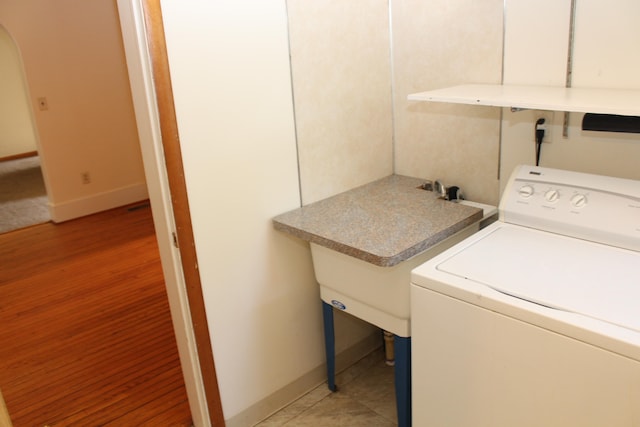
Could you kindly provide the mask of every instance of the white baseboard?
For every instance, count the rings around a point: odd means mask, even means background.
[[[240,413],[225,421],[226,427],[244,427],[251,426],[266,418],[312,390],[327,380],[326,365],[322,364],[306,374]],[[339,372],[351,366],[370,353],[380,347],[382,342],[379,329],[376,329],[374,333],[336,355],[336,371]]]
[[[89,195],[86,197],[72,200],[61,203],[53,203],[49,202],[49,209],[52,221],[58,223],[103,211],[148,199],[148,193],[146,183],[141,183],[105,192]]]

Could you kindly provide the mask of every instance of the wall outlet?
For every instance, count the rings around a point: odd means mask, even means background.
[[[81,172],[81,177],[82,183],[86,185],[91,183],[91,177],[89,172],[83,172],[82,174]]]
[[[543,140],[543,143],[550,143],[554,141],[555,136],[553,131],[555,127],[554,124],[554,111],[535,111],[534,122],[534,134],[535,132],[535,124],[538,119],[544,118],[545,120],[544,126],[545,132]]]

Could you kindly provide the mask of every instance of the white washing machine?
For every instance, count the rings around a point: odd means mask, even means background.
[[[498,221],[413,270],[411,288],[413,425],[421,427],[506,426],[640,426],[640,181],[627,180],[537,167],[519,166],[512,175],[502,197]]]

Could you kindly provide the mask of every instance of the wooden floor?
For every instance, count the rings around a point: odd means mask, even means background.
[[[60,426],[191,426],[191,419],[174,337],[149,206],[143,205],[118,209],[56,225],[49,223],[0,235],[0,387],[15,427]]]

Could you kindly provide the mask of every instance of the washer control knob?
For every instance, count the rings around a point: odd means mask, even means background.
[[[587,197],[583,194],[578,193],[572,196],[570,201],[573,206],[579,208],[584,207],[587,203]]]
[[[534,190],[533,186],[529,185],[523,185],[518,191],[519,195],[524,198],[528,198],[532,196],[534,194]]]
[[[558,191],[558,190],[551,189],[547,191],[544,196],[547,201],[552,203],[557,201],[559,199],[560,195]]]

